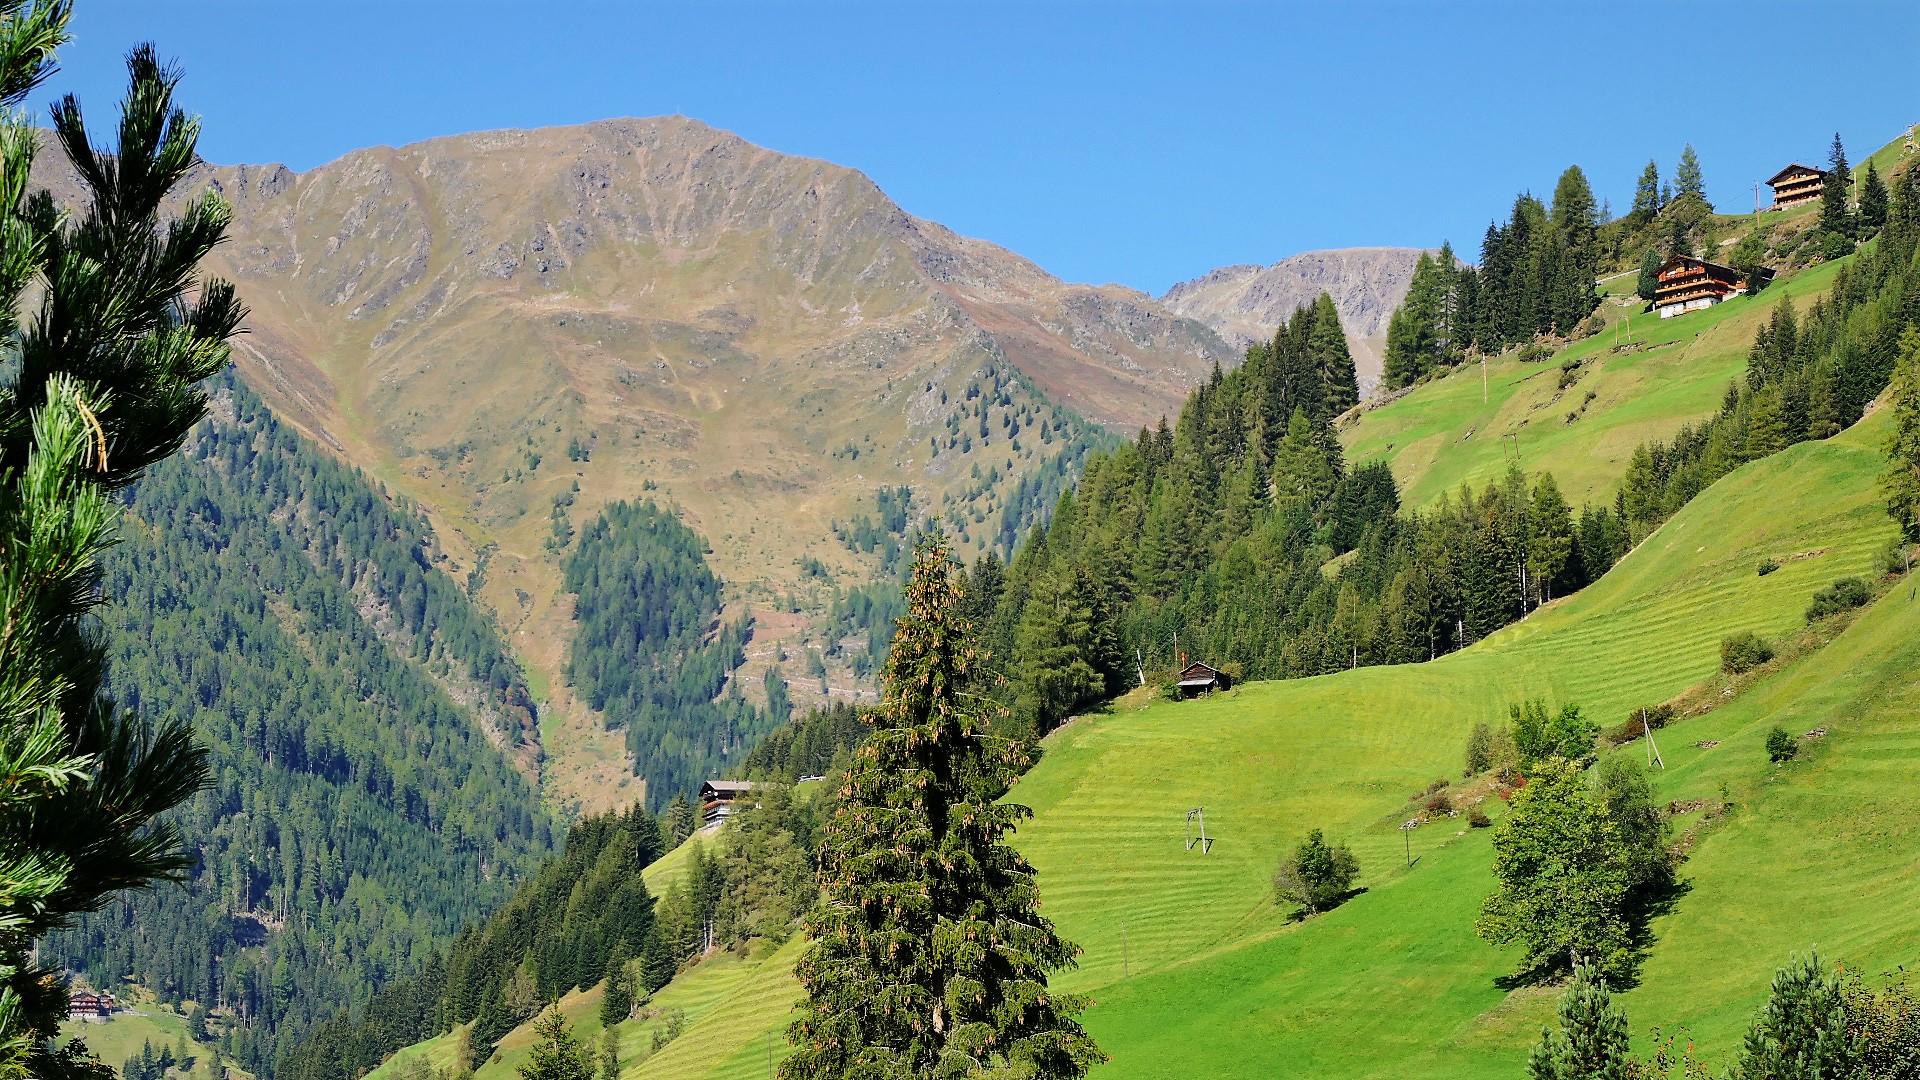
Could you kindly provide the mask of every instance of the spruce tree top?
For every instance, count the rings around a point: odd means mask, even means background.
[[[1076,952],[1039,913],[1033,868],[1003,840],[1029,809],[1000,801],[1026,758],[1020,745],[989,730],[990,706],[974,685],[984,670],[984,658],[962,613],[961,578],[941,536],[918,545],[902,616],[883,675],[884,703],[840,793],[840,805],[821,835],[821,901],[805,922],[814,946],[795,968],[808,997],[788,1034],[798,1049],[780,1068],[787,1079],[882,1080],[1005,1072],[1038,1078],[1078,1077],[1104,1057],[1073,1018],[1085,1005],[1079,998],[1051,993],[1046,976],[1072,965]]]

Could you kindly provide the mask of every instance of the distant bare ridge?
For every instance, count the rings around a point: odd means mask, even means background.
[[[1160,299],[1169,310],[1205,323],[1238,349],[1271,337],[1276,327],[1297,309],[1325,291],[1332,296],[1353,349],[1363,395],[1371,396],[1380,380],[1387,324],[1393,311],[1404,300],[1421,248],[1372,247],[1305,252],[1263,267],[1247,264],[1224,267],[1170,288]]]

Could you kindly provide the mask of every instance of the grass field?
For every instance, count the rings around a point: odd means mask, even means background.
[[[98,1023],[68,1022],[61,1026],[62,1040],[80,1039],[102,1061],[118,1070],[123,1063],[140,1054],[144,1045],[151,1044],[156,1054],[164,1048],[177,1048],[184,1039],[195,1059],[194,1068],[185,1074],[176,1071],[174,1075],[211,1080],[221,1074],[214,1064],[219,1058],[216,1048],[187,1038],[187,1020],[174,1012],[142,1004],[134,1010],[118,1013],[110,1020]],[[228,1066],[233,1075],[245,1075]]]
[[[1206,701],[1119,709],[1063,728],[1013,795],[1037,810],[1017,841],[1040,869],[1046,912],[1086,953],[1058,983],[1095,998],[1086,1022],[1113,1059],[1097,1076],[1512,1077],[1554,1000],[1552,991],[1501,992],[1493,981],[1514,959],[1474,938],[1471,920],[1489,886],[1487,834],[1442,822],[1413,832],[1409,869],[1399,828],[1410,798],[1435,777],[1456,775],[1467,728],[1526,695],[1575,702],[1606,724],[1718,676],[1718,641],[1737,628],[1781,636],[1798,629],[1810,593],[1839,575],[1873,573],[1894,531],[1877,504],[1879,417],[1840,437],[1749,465],[1696,500],[1597,584],[1462,652],[1426,665],[1365,669],[1309,680],[1253,684]],[[1787,952],[1816,943],[1844,960],[1875,967],[1920,960],[1920,941],[1904,931],[1920,918],[1920,861],[1896,777],[1920,767],[1920,732],[1910,682],[1920,610],[1897,589],[1827,648],[1784,666],[1717,710],[1662,731],[1661,799],[1717,797],[1724,782],[1740,809],[1710,832],[1685,870],[1693,891],[1659,925],[1642,986],[1624,996],[1641,1037],[1653,1022],[1687,1023],[1709,1051],[1725,1052]],[[627,1076],[756,1078],[784,1052],[780,1036],[794,992],[791,945],[753,963],[728,958],[694,969],[660,995],[662,1008],[680,1001],[691,1022],[686,1035]],[[1334,914],[1292,924],[1270,900],[1268,878],[1282,850],[1315,825],[1353,845],[1367,891]],[[1768,767],[1760,744],[1772,723],[1832,729],[1802,763]],[[1185,849],[1184,813],[1205,806],[1212,854]],[[483,1078],[510,1076],[517,1044]],[[651,1038],[641,1021],[624,1026],[627,1046]],[[1753,570],[1763,556],[1783,564],[1765,578]]]
[[[1549,469],[1572,504],[1610,499],[1635,447],[1716,411],[1730,382],[1742,372],[1756,330],[1780,301],[1791,296],[1801,308],[1830,285],[1840,263],[1828,263],[1794,276],[1752,297],[1736,297],[1709,309],[1665,320],[1639,311],[1639,301],[1602,303],[1610,325],[1599,335],[1571,344],[1547,360],[1522,364],[1511,355],[1464,367],[1403,398],[1362,414],[1341,436],[1350,461],[1389,459],[1408,506],[1424,506],[1466,481],[1478,487],[1504,473],[1515,454],[1527,470]],[[1581,362],[1578,380],[1563,389],[1558,386],[1563,362]],[[1610,284],[1630,294],[1635,284],[1630,277]]]

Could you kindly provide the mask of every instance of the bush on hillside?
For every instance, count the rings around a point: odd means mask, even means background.
[[[1478,804],[1468,809],[1467,816],[1469,826],[1473,828],[1484,828],[1490,826],[1491,822],[1490,818]]]
[[[1552,346],[1536,340],[1525,345],[1516,353],[1516,359],[1523,363],[1531,363],[1543,361],[1549,359],[1554,353]]]
[[[1758,576],[1766,576],[1778,570],[1780,565],[1770,557],[1766,557],[1761,560],[1757,567],[1756,572]]]
[[[1858,577],[1849,577],[1836,580],[1833,584],[1818,591],[1806,611],[1806,619],[1810,622],[1864,605],[1870,597],[1868,586],[1864,580]]]
[[[1862,1075],[1870,1077],[1920,1077],[1920,993],[1910,982],[1908,972],[1898,971],[1882,976],[1879,987],[1869,986],[1858,970],[1849,969],[1841,976],[1841,989],[1848,1030],[1860,1039]]]
[[[1799,742],[1783,728],[1775,726],[1769,733],[1766,739],[1766,751],[1771,762],[1782,763],[1792,759],[1798,754]]]
[[[1291,855],[1282,861],[1273,881],[1278,899],[1297,905],[1296,917],[1303,917],[1329,910],[1350,897],[1352,883],[1357,874],[1357,861],[1345,844],[1328,845],[1320,829],[1313,829]]]
[[[1533,700],[1509,705],[1512,737],[1521,764],[1530,766],[1555,755],[1571,761],[1578,761],[1590,755],[1600,726],[1583,718],[1577,705],[1564,705],[1557,714],[1550,714],[1544,701]]]
[[[1727,636],[1723,640],[1721,648],[1721,662],[1723,670],[1732,674],[1743,674],[1771,660],[1775,654],[1772,644],[1751,631],[1743,630]]]
[[[1607,742],[1620,744],[1642,737],[1647,727],[1657,731],[1663,728],[1677,718],[1678,712],[1672,704],[1661,704],[1641,707],[1631,710],[1626,720],[1606,733]]]

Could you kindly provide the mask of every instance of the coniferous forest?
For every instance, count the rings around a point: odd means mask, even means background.
[[[121,701],[149,716],[187,718],[212,755],[213,782],[176,815],[199,858],[185,885],[135,893],[48,941],[48,951],[102,985],[130,976],[164,997],[233,1011],[225,1049],[251,1069],[265,1069],[315,1023],[424,963],[462,928],[502,904],[554,840],[535,787],[508,760],[534,721],[523,678],[486,617],[436,564],[427,522],[276,420],[241,382],[224,379],[213,411],[178,456],[157,466],[132,490],[120,544],[105,559],[110,685]]]
[[[611,504],[585,529],[564,564],[565,587],[578,596],[569,673],[592,707],[603,712],[610,726],[623,727],[636,774],[646,779],[649,804],[661,808],[676,794],[688,794],[725,764],[737,761],[773,721],[744,698],[729,674],[744,661],[742,649],[752,627],[747,617],[721,623],[721,582],[706,565],[704,541],[670,511],[649,502]]]
[[[1626,530],[1609,507],[1570,508],[1550,475],[1526,476],[1516,471],[1478,491],[1463,489],[1428,511],[1402,512],[1394,479],[1384,463],[1346,463],[1331,422],[1357,398],[1350,354],[1330,302],[1297,311],[1269,343],[1250,348],[1244,364],[1194,391],[1175,426],[1142,431],[1134,444],[1090,459],[1080,484],[1004,566],[988,555],[971,567],[967,592],[990,652],[1002,664],[1015,714],[1041,734],[1071,712],[1173,666],[1178,652],[1260,679],[1312,675],[1363,664],[1413,662],[1462,647],[1603,573],[1626,550]]]

